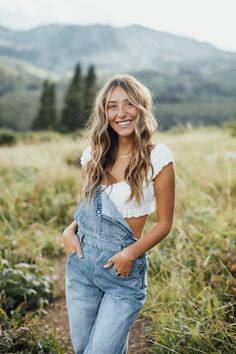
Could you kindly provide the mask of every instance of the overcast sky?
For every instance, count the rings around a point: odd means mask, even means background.
[[[108,24],[118,27],[134,24],[138,24],[166,32],[193,38],[202,41],[210,43],[221,49],[228,50],[236,52],[236,23],[235,19],[236,15],[236,0],[114,0],[24,0],[0,0],[0,25],[15,29],[26,29],[35,27],[41,25],[53,23],[68,24]]]

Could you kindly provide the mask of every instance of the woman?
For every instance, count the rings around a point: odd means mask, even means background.
[[[173,221],[175,190],[174,163],[172,154],[168,147],[161,143],[153,145],[150,139],[157,128],[157,123],[152,113],[152,97],[147,87],[130,75],[125,74],[114,76],[106,83],[97,96],[93,112],[90,118],[90,144],[84,149],[81,159],[83,178],[80,202],[74,214],[74,221],[63,233],[64,246],[67,255],[66,270],[66,299],[72,343],[76,354],[125,354],[128,350],[128,339],[131,326],[146,300],[147,292],[148,251],[163,239],[170,232]],[[157,223],[146,233],[142,233],[149,214],[157,209]]]

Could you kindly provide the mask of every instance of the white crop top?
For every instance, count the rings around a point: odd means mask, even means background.
[[[126,181],[120,181],[122,182],[115,183],[111,186],[107,187],[105,190],[113,202],[124,218],[136,217],[144,215],[149,214],[156,210],[154,187],[154,183],[153,181],[147,185],[145,180],[143,183],[143,193],[144,195],[140,208],[137,204],[134,198],[129,202],[126,202],[129,196],[130,192],[130,187]],[[172,153],[168,147],[164,143],[160,143],[155,145],[150,154],[150,159],[154,169],[153,179],[170,161],[175,165],[174,159]],[[84,166],[91,158],[91,146],[87,146],[84,150],[80,159],[81,165]],[[151,175],[151,169],[150,168],[148,179]]]

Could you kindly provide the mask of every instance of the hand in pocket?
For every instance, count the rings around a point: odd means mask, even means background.
[[[67,257],[73,253],[73,252],[77,251],[78,255],[81,257],[83,257],[84,256],[80,242],[75,232],[74,228],[73,228],[70,226],[66,228],[63,233],[63,240],[65,252]]]

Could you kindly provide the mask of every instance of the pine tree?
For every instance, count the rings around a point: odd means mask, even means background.
[[[70,83],[66,92],[63,111],[62,112],[60,125],[61,125],[60,129],[67,132],[77,130],[75,129],[81,128],[80,118],[82,111],[81,97],[82,87],[82,81],[80,64],[76,64],[75,71]]]
[[[91,112],[92,106],[94,103],[94,101],[96,93],[96,78],[95,69],[93,65],[91,65],[88,69],[87,75],[86,76],[84,80],[83,102],[84,103],[83,108],[84,114],[83,112],[82,122],[82,126],[84,127]]]
[[[40,106],[37,114],[32,124],[32,129],[35,130],[51,130],[56,128],[57,120],[56,107],[55,109],[56,101],[55,103],[56,97],[56,88],[54,83],[50,83],[48,80],[44,80],[43,85],[42,92],[40,100]]]
[[[48,89],[49,105],[49,109],[48,113],[50,117],[49,123],[48,125],[48,129],[55,130],[56,130],[57,126],[57,121],[56,102],[56,86],[54,83],[50,83]]]

